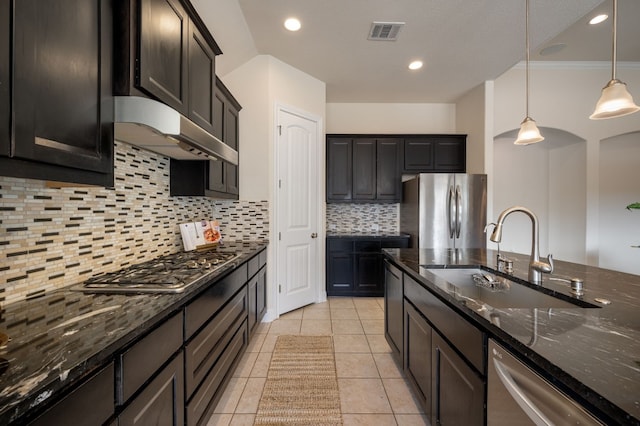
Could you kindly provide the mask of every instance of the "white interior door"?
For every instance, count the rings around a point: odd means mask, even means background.
[[[278,112],[278,134],[277,149],[278,153],[277,223],[277,259],[278,315],[315,302],[318,296],[319,276],[319,245],[318,166],[317,150],[318,146],[318,120],[280,108]]]

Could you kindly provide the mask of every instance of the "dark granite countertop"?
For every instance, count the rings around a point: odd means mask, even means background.
[[[496,250],[476,250],[386,249],[385,254],[414,278],[452,306],[469,320],[514,351],[521,358],[555,384],[580,402],[603,415],[607,424],[640,424],[640,276],[556,260],[553,277],[578,277],[584,280],[585,294],[579,299],[601,307],[587,308],[495,308],[460,295],[454,286],[428,271],[425,267],[438,268],[470,266],[487,267],[495,273]],[[577,298],[570,293],[569,284],[549,279],[549,275],[544,274],[540,290],[568,299]],[[529,256],[510,253],[502,253],[514,261],[513,278],[526,283],[528,270]],[[599,304],[595,298],[610,300],[610,305]]]
[[[238,253],[241,257],[212,273],[208,279],[187,288],[182,294],[87,294],[71,290],[72,286],[46,294],[35,299],[8,305],[0,311],[0,332],[7,334],[8,342],[0,342],[0,424],[7,424],[17,419],[29,410],[47,401],[55,392],[66,389],[110,362],[118,350],[133,342],[163,320],[181,309],[184,304],[213,282],[230,272],[267,246],[267,242],[223,242],[215,250]]]

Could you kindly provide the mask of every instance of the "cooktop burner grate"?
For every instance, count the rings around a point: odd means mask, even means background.
[[[178,293],[218,269],[224,266],[238,257],[235,253],[228,253],[213,251],[206,252],[188,252],[168,255],[136,265],[131,266],[119,271],[99,275],[89,278],[78,290],[88,292],[96,292],[125,293],[129,292],[142,293]]]

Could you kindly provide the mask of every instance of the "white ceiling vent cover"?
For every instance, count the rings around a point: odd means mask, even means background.
[[[368,38],[369,40],[380,41],[393,41],[397,40],[398,33],[405,24],[404,22],[373,22],[371,26],[370,32]]]

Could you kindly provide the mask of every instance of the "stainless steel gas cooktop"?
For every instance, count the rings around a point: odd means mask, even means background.
[[[235,260],[239,254],[214,251],[192,251],[162,256],[156,259],[128,267],[119,271],[99,275],[92,277],[74,289],[79,291],[91,293],[180,293],[190,286],[205,278],[216,270]]]

